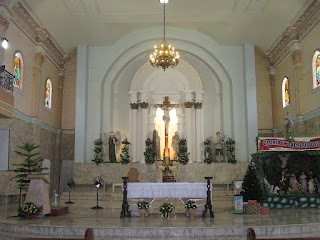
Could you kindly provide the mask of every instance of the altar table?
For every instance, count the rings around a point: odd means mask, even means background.
[[[127,198],[132,199],[142,199],[165,198],[173,198],[190,199],[194,199],[207,198],[207,183],[192,183],[178,182],[180,183],[174,182],[176,183],[127,183]],[[210,184],[211,197],[212,195],[212,184]]]

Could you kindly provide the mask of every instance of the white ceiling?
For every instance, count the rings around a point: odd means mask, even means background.
[[[166,5],[168,26],[182,27],[195,30],[203,33],[224,44],[240,44],[246,42],[253,42],[259,50],[266,52],[285,29],[299,17],[313,0],[172,0]],[[127,34],[139,29],[155,26],[163,26],[163,5],[157,0],[118,0],[114,1],[108,0],[22,0],[22,2],[41,26],[45,27],[66,52],[70,53],[81,42],[86,42],[91,45],[110,45]]]

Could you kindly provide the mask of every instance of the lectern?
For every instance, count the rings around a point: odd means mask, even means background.
[[[30,179],[30,183],[28,189],[25,200],[25,204],[27,202],[32,202],[37,206],[42,206],[43,208],[41,213],[39,214],[44,215],[48,214],[51,212],[50,205],[48,187],[49,181],[47,177],[47,175],[41,174],[31,174],[33,175],[28,175],[27,179]]]

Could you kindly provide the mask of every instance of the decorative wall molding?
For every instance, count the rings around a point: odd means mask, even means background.
[[[7,7],[7,9],[11,15],[10,21],[16,25],[36,46],[36,48],[42,47],[44,49],[46,58],[59,70],[62,71],[64,67],[64,65],[68,58],[64,51],[45,28],[41,27],[31,15],[21,2],[18,2],[15,6],[11,8]]]
[[[276,42],[266,54],[267,59],[271,67],[275,67],[280,64],[281,61],[289,54],[292,49],[296,48],[297,44],[303,40],[306,36],[320,21],[320,1],[314,0],[305,11],[294,24],[286,28],[286,30],[280,35],[280,40]]]
[[[300,122],[304,122],[311,119],[316,117],[319,116],[320,116],[320,108],[317,109],[302,116],[298,116],[294,118],[294,122],[296,123]],[[277,128],[272,129],[273,134],[274,133],[278,133],[285,130],[285,125],[283,125]]]
[[[34,118],[30,117],[23,113],[14,109],[12,114],[14,118],[15,117],[18,118],[26,122],[38,125],[42,128],[49,131],[54,133],[56,134],[60,134],[61,132],[61,130],[53,127],[47,124],[42,122],[42,121],[37,118]]]

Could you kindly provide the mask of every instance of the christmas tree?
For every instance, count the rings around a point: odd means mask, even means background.
[[[130,158],[129,149],[130,141],[129,143],[126,137],[122,142],[123,145],[124,143],[123,149],[122,147],[120,156],[121,160],[122,165],[123,164],[127,164],[131,161]]]
[[[17,185],[18,183],[18,188],[23,189],[27,189],[28,186],[30,181],[27,177],[28,175],[36,173],[40,173],[41,171],[45,169],[41,167],[41,164],[43,160],[42,157],[39,157],[40,153],[38,152],[34,152],[35,148],[36,149],[40,147],[35,145],[36,144],[25,143],[25,144],[21,146],[17,146],[22,150],[19,151],[15,151],[16,154],[25,158],[23,162],[18,164],[14,164],[12,165],[17,167],[12,171],[16,173],[16,175],[11,179],[16,179]]]
[[[145,153],[144,151],[145,160],[146,164],[153,164],[155,162],[156,158],[156,153],[153,148],[153,142],[152,140],[148,138],[145,143],[146,144]]]
[[[253,162],[251,161],[248,167],[248,169],[245,176],[244,181],[242,185],[241,195],[243,195],[244,199],[245,203],[246,202],[249,200],[257,200],[259,203],[262,199],[262,191],[261,187],[260,182],[256,174],[255,166]]]

